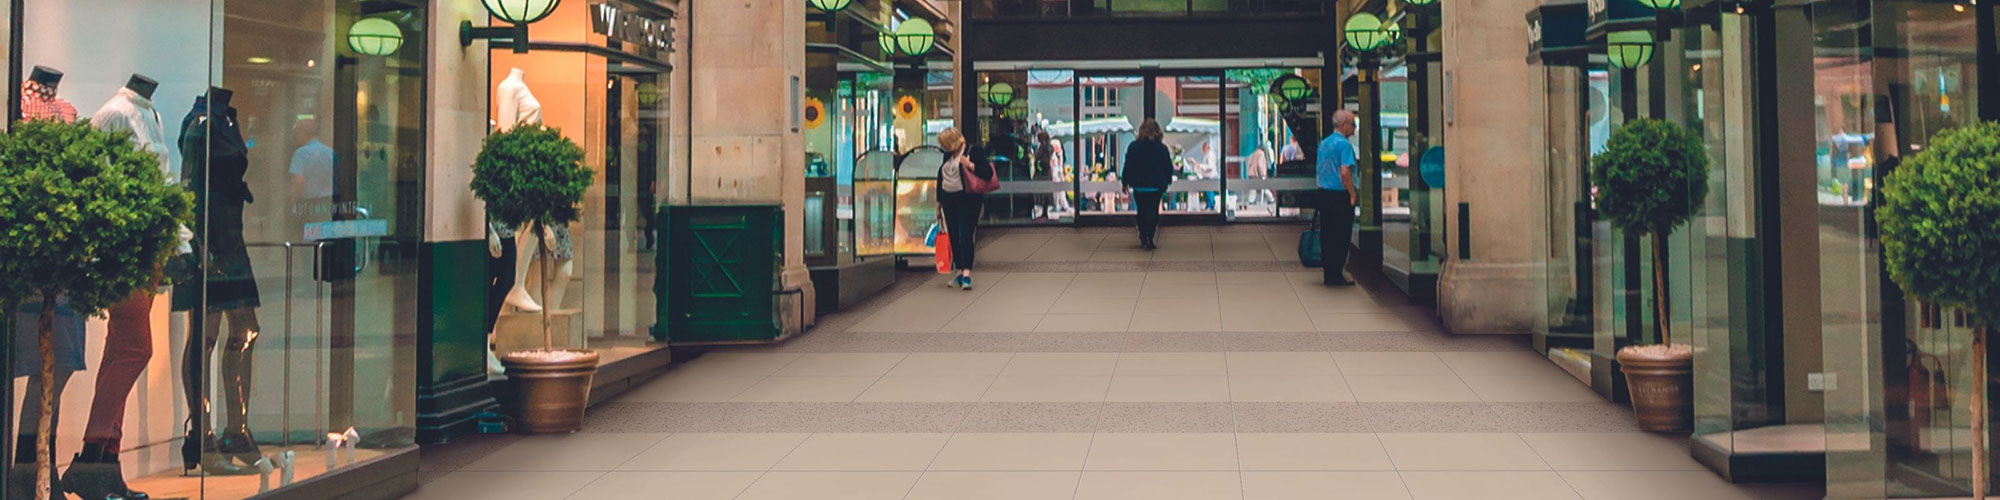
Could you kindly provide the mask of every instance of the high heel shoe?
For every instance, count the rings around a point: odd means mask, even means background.
[[[60,481],[61,489],[84,500],[149,500],[148,494],[131,490],[124,481],[116,450],[100,444],[86,442],[82,451],[77,454],[69,468],[62,475]]]
[[[252,467],[237,465],[232,459],[231,455],[220,452],[221,446],[215,434],[207,433],[198,438],[191,433],[184,442],[182,448],[184,475],[212,475],[225,476],[254,474],[256,470]]]
[[[264,458],[260,448],[246,429],[226,431],[221,437],[218,450],[219,452],[253,468],[256,462]]]

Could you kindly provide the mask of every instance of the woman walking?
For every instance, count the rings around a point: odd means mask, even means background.
[[[952,255],[952,269],[958,274],[947,284],[966,291],[972,288],[972,270],[974,259],[976,230],[985,195],[968,188],[969,183],[980,179],[966,179],[971,174],[990,180],[994,174],[990,165],[977,164],[971,157],[980,156],[976,149],[969,155],[962,133],[954,128],[943,131],[938,138],[939,145],[946,153],[946,158],[940,166],[938,200],[945,231],[948,237]]]
[[[1161,127],[1154,119],[1146,119],[1137,131],[1135,140],[1128,145],[1121,177],[1124,187],[1132,192],[1132,196],[1137,212],[1137,225],[1142,248],[1149,250],[1157,249],[1155,242],[1162,196],[1172,182],[1175,171],[1172,153],[1163,142],[1164,135]]]

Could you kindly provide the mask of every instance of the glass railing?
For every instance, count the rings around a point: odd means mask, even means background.
[[[1083,17],[1155,17],[1318,14],[1329,11],[1334,4],[1333,0],[968,0],[966,4],[968,16],[974,18],[1060,18]]]

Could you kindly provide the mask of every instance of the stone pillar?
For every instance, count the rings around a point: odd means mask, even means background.
[[[489,51],[484,41],[462,48],[458,38],[458,24],[465,19],[484,26],[489,18],[479,3],[433,0],[427,44],[430,51],[426,161],[424,234],[419,256],[420,279],[417,360],[417,441],[425,444],[440,443],[473,431],[473,414],[498,407],[487,384],[486,362],[485,299],[487,283],[484,206],[468,188],[472,175],[471,167],[487,131],[488,92],[485,87]]]
[[[815,299],[803,250],[803,222],[805,187],[804,140],[796,120],[803,90],[806,3],[797,1],[697,2],[689,16],[692,113],[688,203],[697,204],[740,203],[782,203],[785,211],[782,286],[786,291],[803,290],[803,296],[787,294],[783,324],[790,328],[813,320]]]
[[[1447,178],[1445,194],[1448,255],[1439,283],[1438,308],[1447,328],[1456,333],[1526,333],[1532,331],[1547,298],[1542,287],[1541,228],[1547,216],[1543,203],[1546,180],[1544,134],[1531,118],[1541,114],[1540,72],[1525,62],[1527,41],[1525,13],[1540,4],[1537,0],[1487,0],[1475,2],[1442,2],[1443,65]],[[1470,219],[1469,228],[1460,228],[1461,219]]]

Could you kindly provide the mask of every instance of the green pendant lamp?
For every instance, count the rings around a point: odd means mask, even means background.
[[[851,0],[807,0],[809,5],[824,12],[837,12],[846,8],[851,2]]]
[[[1651,32],[1642,30],[1610,32],[1607,36],[1607,55],[1610,63],[1615,67],[1622,69],[1634,69],[1646,65],[1652,58],[1654,50],[1654,39]]]
[[[982,101],[997,108],[1002,108],[1014,101],[1014,87],[1008,82],[989,82],[978,87],[977,92]]]
[[[524,24],[536,22],[548,16],[560,4],[560,0],[482,0],[482,4],[489,13],[494,17],[513,24]]]
[[[374,56],[388,56],[394,54],[402,45],[404,41],[400,28],[391,21],[380,18],[367,18],[358,21],[349,28],[347,39],[349,48],[359,54]]]
[[[920,57],[927,54],[935,44],[936,36],[933,25],[926,19],[913,17],[902,22],[895,30],[896,46],[899,52],[906,56],[913,57]]]
[[[1638,0],[1643,4],[1656,10],[1669,10],[1678,9],[1681,4],[1681,0]]]
[[[1386,46],[1391,42],[1394,35],[1384,25],[1377,16],[1367,13],[1356,13],[1349,17],[1343,31],[1344,38],[1349,47],[1360,52],[1371,52]]]

